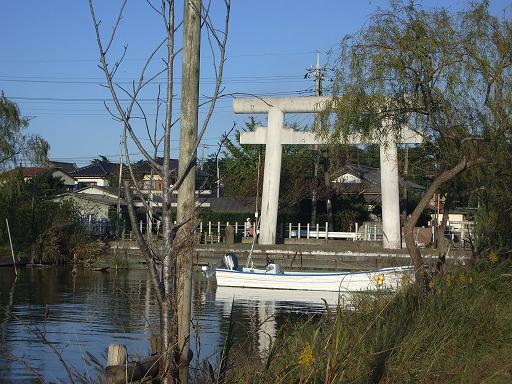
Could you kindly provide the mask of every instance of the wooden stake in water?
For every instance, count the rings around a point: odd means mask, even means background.
[[[11,253],[12,255],[14,268],[16,276],[17,276],[17,273],[16,262],[13,248],[11,236],[8,219],[6,217],[6,222],[8,234],[11,249]]]

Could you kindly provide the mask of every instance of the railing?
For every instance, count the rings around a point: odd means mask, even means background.
[[[96,219],[91,216],[87,217],[89,218],[85,218],[80,221],[80,224],[83,229],[89,233],[94,236],[104,236],[108,235],[111,230],[111,227],[107,219],[99,219],[101,220]]]
[[[470,221],[449,221],[446,226],[444,233],[444,236],[451,240],[452,244],[456,245],[460,245],[461,247],[465,247],[472,237],[474,232],[474,222]]]
[[[353,231],[336,231],[330,230],[327,222],[321,225],[319,224],[314,225],[297,223],[298,224],[290,223],[286,225],[281,224],[279,234],[282,238],[295,239],[352,240],[377,241],[382,239],[382,223],[366,222],[360,226],[356,223]],[[195,230],[196,242],[203,243],[220,243],[224,241],[227,226],[232,226],[234,231],[235,238],[251,238],[252,227],[248,227],[245,222],[241,223],[237,222],[213,222],[211,221],[205,222],[200,221]],[[161,221],[156,221],[151,227],[151,232],[148,231],[148,227],[144,221],[139,221],[139,231],[146,237],[152,236],[157,239],[161,234]],[[126,233],[123,238],[126,240],[133,240],[134,236],[130,233]]]
[[[359,231],[358,224],[356,223],[354,232],[348,232],[330,231],[329,228],[328,221],[323,225],[317,224],[313,226],[308,223],[304,225],[300,223],[294,225],[291,223],[288,224],[287,234],[287,238],[292,239],[292,238],[301,239],[322,239],[326,240],[331,239],[337,239],[350,240],[355,241],[359,239],[362,239],[362,235]]]
[[[197,242],[204,243],[219,243],[223,242],[225,235],[226,227],[231,225],[234,229],[235,237],[249,237],[249,229],[246,224],[237,222],[233,223],[228,222],[224,223],[220,222],[214,222],[210,221],[206,222],[201,221],[196,228],[195,233],[197,237]],[[139,230],[145,237],[149,237],[149,234],[155,238],[161,235],[161,222],[157,221],[148,227],[147,223],[141,220],[139,223]],[[134,240],[134,236],[133,233],[126,233],[121,237],[125,240]]]

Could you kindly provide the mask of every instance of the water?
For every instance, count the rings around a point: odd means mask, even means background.
[[[93,354],[104,366],[107,346],[113,342],[127,345],[130,358],[147,355],[149,351],[149,336],[158,331],[158,312],[155,298],[148,283],[148,276],[145,270],[125,270],[106,273],[80,269],[75,276],[66,268],[33,268],[21,269],[16,280],[13,269],[0,267],[0,383],[14,383],[33,382],[38,374],[47,381],[61,379],[68,382],[66,372],[59,358],[59,353],[65,362],[86,377],[94,378],[96,374],[94,366],[87,364],[87,353]],[[193,336],[191,342],[195,357],[194,364],[207,357],[214,365],[228,328],[231,310],[235,321],[234,338],[238,344],[245,343],[264,353],[277,329],[286,322],[301,321],[305,316],[325,312],[324,298],[330,305],[336,305],[339,299],[337,293],[319,292],[281,291],[218,287],[196,274],[194,278],[193,307]]]

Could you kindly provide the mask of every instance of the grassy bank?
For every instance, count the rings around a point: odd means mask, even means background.
[[[432,279],[427,293],[419,293],[412,285],[390,298],[361,296],[356,303],[357,311],[348,313],[340,310],[315,321],[306,321],[300,325],[281,329],[267,357],[244,354],[241,350],[231,354],[236,357],[233,367],[228,373],[227,382],[238,383],[428,383],[436,382],[451,383],[512,383],[512,273],[511,264],[496,264],[493,259],[472,268],[462,268]]]

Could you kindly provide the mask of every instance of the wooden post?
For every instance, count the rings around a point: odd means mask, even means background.
[[[129,382],[137,382],[144,379],[157,378],[159,373],[159,365],[158,363],[162,356],[159,353],[158,349],[152,349],[157,348],[158,340],[154,335],[151,340],[152,350],[155,354],[148,358],[128,363],[127,358],[127,351],[125,345],[115,344],[111,344],[108,349],[108,356],[107,365],[104,372],[97,375],[96,383],[101,384],[125,384]]]
[[[319,223],[316,223],[316,239],[320,238],[319,237]]]
[[[122,366],[126,365],[127,361],[127,350],[125,345],[119,344],[110,344],[108,348],[107,367],[112,366]]]
[[[327,242],[328,238],[328,230],[329,230],[328,226],[328,222],[325,222],[325,239]]]
[[[297,238],[300,239],[301,237],[301,232],[300,234],[301,230],[301,225],[302,224],[298,223]]]
[[[359,229],[357,221],[355,224],[355,236],[354,240],[355,242],[358,238],[358,231]]]
[[[200,44],[202,13],[202,0],[189,0],[184,2],[183,32],[182,73],[182,84],[187,85],[181,88],[180,140],[178,176],[187,175],[179,189],[177,204],[177,219],[180,223],[193,219],[195,212],[195,184],[196,170],[195,166],[198,125],[200,61]],[[193,247],[191,243],[183,248],[177,254],[177,296],[176,294],[178,343],[176,350],[179,354],[179,382],[183,384],[188,383],[190,356],[190,331],[192,296],[192,265]],[[184,225],[178,231],[177,236],[178,244],[188,244],[187,239],[193,232],[193,228],[188,229],[189,225]],[[192,166],[187,170],[188,161],[192,161]],[[173,381],[178,380],[164,380],[165,383]]]
[[[307,235],[306,233],[307,239],[310,239],[310,223],[307,223]]]
[[[16,277],[18,275],[17,270],[15,257],[13,248],[12,241],[9,224],[8,220],[6,217],[6,222],[8,234],[10,245],[13,262],[15,273]]]
[[[289,238],[292,238],[292,224],[290,221],[289,226]]]

